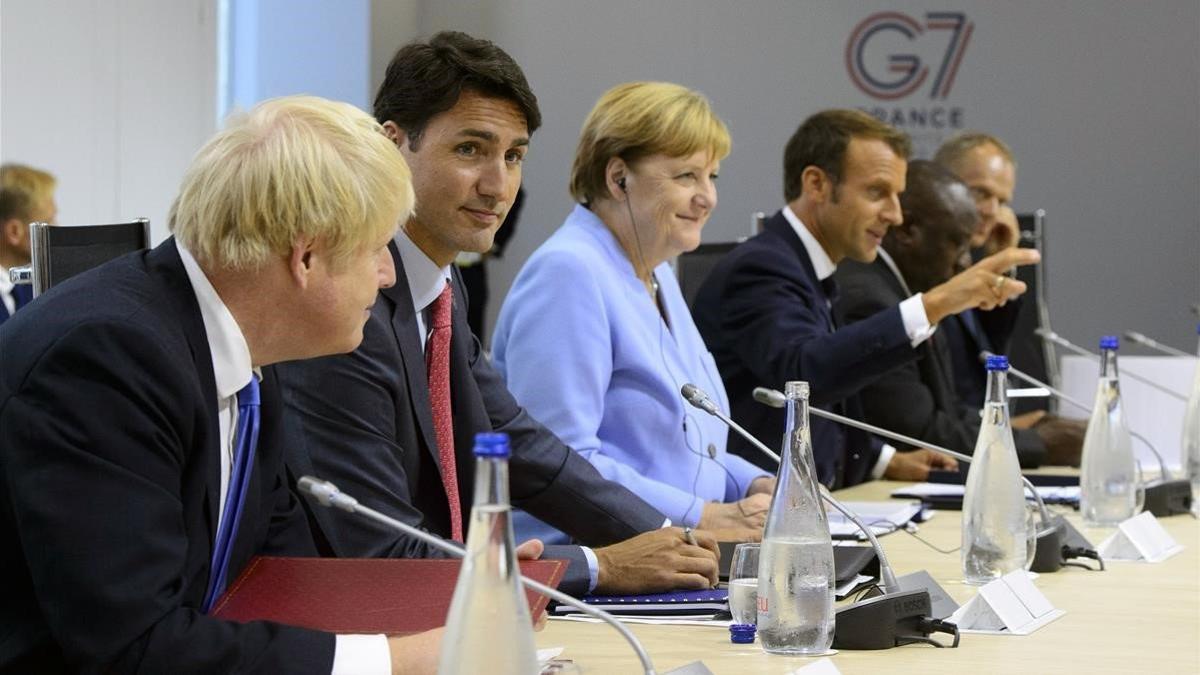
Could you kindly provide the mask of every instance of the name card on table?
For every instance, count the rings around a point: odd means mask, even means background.
[[[1182,551],[1184,547],[1176,542],[1152,513],[1147,511],[1122,522],[1115,533],[1102,542],[1098,548],[1098,553],[1107,561],[1142,561],[1152,563],[1162,562]]]
[[[976,596],[949,617],[949,621],[958,625],[961,632],[983,633],[1009,635],[1028,635],[1065,614],[1063,610],[1054,608],[1051,602],[1034,586],[1028,573],[1024,569],[1013,571],[981,587]]]

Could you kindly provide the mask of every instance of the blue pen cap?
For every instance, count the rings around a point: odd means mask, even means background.
[[[733,624],[729,626],[731,642],[737,644],[750,644],[755,641],[756,629],[756,624]]]
[[[995,354],[986,356],[986,371],[1007,371],[1009,368],[1009,364],[1007,356],[1003,355],[993,355]]]
[[[504,433],[482,432],[476,434],[473,451],[476,457],[497,458],[502,458],[506,459],[510,457],[510,448],[508,435]]]
[[[1197,332],[1197,334],[1200,334],[1200,323],[1198,323],[1196,328]]]
[[[1119,336],[1108,335],[1100,338],[1099,344],[1099,348],[1102,349],[1115,350],[1119,348]]]

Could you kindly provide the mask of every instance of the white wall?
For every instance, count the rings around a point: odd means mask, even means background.
[[[1015,204],[1018,211],[1047,209],[1050,299],[1058,332],[1089,344],[1100,334],[1134,327],[1187,350],[1194,349],[1196,319],[1187,309],[1200,298],[1200,3],[1190,0],[1129,3],[1119,0],[1064,0],[1059,2],[962,0],[932,6],[909,0],[887,2],[675,0],[609,0],[604,3],[556,0],[492,0],[483,11],[462,0],[422,3],[420,35],[455,27],[495,40],[523,66],[542,105],[545,123],[534,138],[524,178],[529,197],[518,231],[504,259],[493,266],[493,297],[500,299],[528,254],[557,227],[568,211],[567,176],[579,126],[596,98],[611,85],[633,79],[670,79],[706,92],[731,128],[735,150],[721,168],[720,204],[704,235],[707,241],[729,240],[747,231],[751,211],[777,209],[781,203],[781,154],[786,139],[806,116],[826,107],[959,108],[965,127],[992,131],[1012,144],[1020,165]],[[930,9],[961,11],[975,25],[947,99],[930,101],[928,86],[892,104],[880,104],[853,85],[844,62],[848,39],[857,24],[878,11],[894,10],[921,20]],[[930,29],[915,44],[880,36],[867,54],[914,52],[936,66],[947,33]],[[919,149],[926,153],[953,129],[911,128]],[[376,28],[375,40],[386,39],[386,33]]]
[[[60,224],[111,222],[145,216],[151,219],[155,241],[166,236],[166,216],[190,157],[216,127],[216,0],[5,0],[0,7],[0,160],[28,163],[56,174]]]
[[[368,111],[373,94],[370,83],[370,2],[365,0],[230,0],[230,76],[233,106],[245,109],[264,99],[294,94],[308,94],[348,102]]]

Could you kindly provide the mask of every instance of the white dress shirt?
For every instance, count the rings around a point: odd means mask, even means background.
[[[9,269],[0,264],[0,300],[8,311],[9,317],[15,313],[15,299],[12,293],[14,286],[13,282],[9,279]]]
[[[237,393],[249,383],[251,377],[261,377],[261,372],[253,368],[249,349],[240,327],[207,278],[192,255],[176,241],[176,246],[199,305],[211,355],[216,388],[219,425],[220,467],[220,487],[218,505],[218,531],[224,508],[235,447],[234,431],[238,417]],[[336,635],[334,658],[331,675],[389,675],[391,671],[390,652],[386,636],[381,635]]]

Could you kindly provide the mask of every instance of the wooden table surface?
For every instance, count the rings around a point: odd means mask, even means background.
[[[1185,515],[1159,520],[1185,550],[1161,564],[1111,562],[1104,573],[1069,567],[1039,577],[1034,584],[1066,615],[1028,636],[963,635],[958,649],[938,649],[924,644],[878,651],[842,651],[831,658],[842,673],[912,672],[925,674],[1044,673],[1150,673],[1156,675],[1200,672],[1200,521]],[[660,674],[698,658],[716,674],[757,673],[784,675],[813,661],[765,654],[758,645],[732,645],[725,627],[657,626],[630,624],[633,631],[644,644]],[[554,620],[536,638],[539,647],[565,646],[562,658],[573,660],[583,674],[641,672],[639,663],[629,646],[609,626]],[[898,532],[880,539],[898,575],[926,569],[960,605],[973,597],[977,589],[962,583],[958,552],[940,554],[906,533]],[[960,513],[944,510],[920,526],[919,536],[942,549],[957,549],[960,538]],[[884,500],[900,483],[877,481],[839,492],[840,500]],[[1065,514],[1096,546],[1113,531],[1084,529],[1077,513],[1058,507],[1050,507]]]

